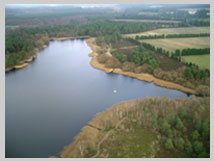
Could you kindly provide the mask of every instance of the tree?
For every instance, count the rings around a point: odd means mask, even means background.
[[[184,148],[185,143],[183,139],[183,138],[180,137],[178,140],[177,144],[177,148],[180,150],[183,150]]]
[[[184,128],[184,127],[183,123],[179,117],[176,117],[176,123],[175,127],[180,130]]]
[[[158,120],[154,119],[152,121],[152,128],[156,129],[158,125],[157,121]]]
[[[175,116],[170,116],[170,123],[173,127],[176,123],[176,121]]]
[[[170,127],[170,126],[166,120],[163,120],[161,124],[161,132],[165,135],[167,135],[169,133]]]
[[[201,120],[197,120],[195,125],[195,129],[200,132],[201,130]]]
[[[202,126],[202,135],[205,140],[210,140],[210,124],[208,120],[204,120],[206,121],[203,121]]]
[[[174,148],[172,140],[169,138],[168,138],[165,143],[165,147],[166,149],[171,150]]]
[[[173,138],[173,134],[171,129],[167,129],[165,133],[165,135],[169,138]]]
[[[196,129],[192,134],[193,141],[194,140],[198,140],[198,139],[200,135]]]
[[[121,54],[115,53],[114,56],[115,57],[121,62],[123,63],[127,61],[127,56],[123,54]]]
[[[198,156],[198,158],[210,158],[210,154],[205,151],[201,152]]]
[[[193,80],[193,75],[190,69],[188,68],[186,68],[184,72],[185,76],[186,76],[187,80]]]
[[[184,118],[185,114],[185,110],[182,106],[179,110],[179,111],[178,115],[182,118]]]
[[[202,152],[203,152],[204,148],[203,147],[203,143],[199,141],[195,141],[193,144],[193,149],[196,154],[198,154]]]
[[[190,140],[186,141],[185,147],[185,151],[189,154],[191,154],[193,150],[192,149],[192,145],[190,141],[188,141]]]

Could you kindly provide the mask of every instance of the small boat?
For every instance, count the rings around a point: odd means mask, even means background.
[[[113,93],[117,93],[117,90],[113,90]]]

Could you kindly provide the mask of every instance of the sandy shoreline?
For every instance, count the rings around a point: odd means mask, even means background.
[[[100,113],[97,113],[89,123],[81,129],[81,132],[74,138],[72,143],[67,146],[61,151],[60,156],[60,157],[65,158],[73,158],[93,157],[93,155],[88,157],[87,157],[87,153],[88,149],[97,149],[98,145],[103,138],[104,138],[106,133],[108,132],[105,131],[106,125],[110,124],[111,128],[112,129],[116,128],[118,123],[124,119],[124,118],[128,118],[129,113],[132,109],[136,110],[136,106],[137,108],[140,103],[142,109],[146,106],[148,102],[158,101],[160,104],[160,100],[167,101],[173,101],[175,106],[174,109],[170,113],[173,111],[177,112],[176,111],[181,107],[179,103],[183,104],[181,100],[187,101],[190,102],[193,100],[193,102],[197,103],[203,98],[196,97],[191,99],[187,98],[183,99],[158,98],[153,97],[149,97],[147,98],[143,98],[134,100],[124,101],[118,103],[108,108],[104,111]],[[201,108],[202,111],[207,111],[203,108]],[[194,106],[192,107],[195,107],[191,110],[194,110],[194,108],[199,108]],[[206,99],[210,100],[209,96]],[[185,108],[189,108],[187,105]],[[144,104],[142,106],[142,103],[146,103]]]
[[[112,128],[116,126],[117,123],[121,120],[123,116],[122,117],[121,111],[123,111],[123,112],[129,108],[132,108],[137,102],[137,100],[131,100],[129,101],[123,101],[116,104],[108,108],[103,112],[99,113],[96,114],[93,118],[87,125],[82,128],[80,133],[76,136],[75,137],[72,143],[67,146],[66,145],[60,154],[61,159],[62,158],[72,158],[79,157],[81,156],[80,152],[81,146],[84,147],[84,144],[90,145],[91,148],[95,148],[96,150],[97,145],[102,138],[103,138],[105,134],[104,127],[105,129],[104,122],[109,122],[111,119],[111,124]]]
[[[77,37],[73,36],[75,37],[54,37],[49,39],[52,40],[65,40],[72,39],[70,40],[75,39],[86,39],[91,37],[89,36],[75,36]]]
[[[90,62],[90,63],[93,67],[98,69],[103,70],[106,72],[112,72],[118,74],[120,74],[136,78],[137,79],[149,82],[153,82],[156,85],[163,87],[179,90],[186,93],[193,94],[197,94],[197,92],[195,90],[181,86],[181,85],[171,82],[166,81],[156,78],[152,75],[146,73],[142,73],[138,74],[130,72],[125,72],[118,68],[115,69],[111,68],[107,68],[102,64],[99,63],[96,57],[98,55],[97,51],[98,51],[100,47],[95,44],[94,45],[95,38],[90,38],[86,41],[88,45],[89,45],[93,52],[88,55],[93,57],[92,58]]]
[[[37,52],[30,58],[25,59],[19,64],[17,64],[11,67],[5,68],[5,72],[8,72],[15,69],[21,69],[25,67],[31,62],[33,61],[32,57],[35,56],[35,57],[39,55],[39,52]],[[49,38],[49,41],[54,40],[61,40],[59,41],[63,40],[76,39],[81,39],[85,38],[86,39],[91,37],[88,36],[78,36],[74,37],[62,37],[56,38],[58,37]],[[42,49],[46,48],[48,46],[44,44],[43,46],[42,44]]]

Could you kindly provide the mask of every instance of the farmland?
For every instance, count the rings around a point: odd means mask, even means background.
[[[137,35],[141,36],[144,35],[144,36],[149,35],[157,35],[166,34],[164,35],[171,34],[193,34],[206,33],[210,33],[210,27],[184,27],[180,28],[166,28],[153,30],[145,32],[134,34],[127,34],[123,36],[130,37],[135,37]]]
[[[150,44],[156,47],[166,49],[164,50],[171,51],[171,52],[176,50],[177,49],[195,48],[199,49],[202,48],[209,48],[210,46],[210,38],[208,37],[196,37],[192,38],[182,38],[164,39],[157,39],[145,40],[141,40],[141,42],[145,42]]]
[[[188,63],[191,62],[198,65],[199,67],[204,68],[210,69],[210,55],[196,55],[192,56],[184,56],[182,57],[183,61],[188,62]]]
[[[114,19],[111,21],[120,22],[145,22],[160,23],[168,23],[166,24],[171,23],[181,23],[181,21],[166,20],[154,20],[140,19],[142,20],[136,19]]]

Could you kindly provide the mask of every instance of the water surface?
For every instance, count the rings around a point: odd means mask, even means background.
[[[152,83],[142,81],[129,77],[110,73],[109,75],[103,71],[94,68],[90,66],[89,62],[91,58],[87,55],[92,51],[87,45],[85,40],[77,40],[55,41],[51,41],[47,48],[41,51],[39,56],[25,68],[7,73],[6,76],[6,140],[6,157],[48,157],[52,155],[58,155],[65,145],[70,144],[75,136],[80,132],[81,128],[87,124],[93,117],[96,113],[101,112],[116,103],[122,101],[151,96],[160,97],[181,98],[188,97],[185,93],[178,91],[157,86]],[[116,94],[112,93],[115,88],[118,92]]]

